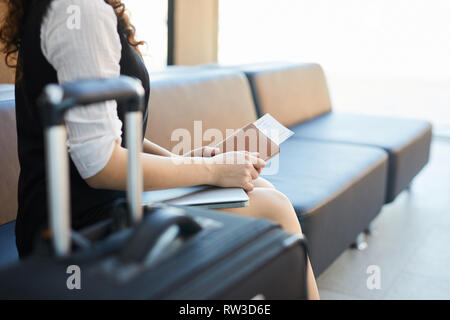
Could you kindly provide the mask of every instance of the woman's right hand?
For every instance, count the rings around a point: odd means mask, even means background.
[[[266,164],[264,160],[260,159],[258,153],[240,152],[231,152],[217,155],[207,160],[212,173],[212,185],[223,187],[239,187],[244,189],[248,192],[252,191],[254,187],[253,181],[258,178],[259,174]]]

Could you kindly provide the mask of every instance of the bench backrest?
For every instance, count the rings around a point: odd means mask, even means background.
[[[0,148],[1,152],[0,161],[0,225],[13,221],[16,217],[17,213],[17,189],[19,170],[19,165],[17,153],[17,140],[15,114],[14,91],[14,87],[9,85],[0,85]]]
[[[245,72],[250,82],[254,97],[256,106],[260,115],[269,113],[284,125],[291,126],[329,112],[332,108],[328,89],[324,73],[320,65],[311,63],[273,63],[269,64],[262,64],[237,67],[241,70]]]
[[[155,74],[151,75],[151,93],[148,123],[146,135],[152,141],[170,150],[180,142],[171,140],[172,134],[178,129],[187,129],[192,136],[192,148],[194,137],[194,125],[194,121],[201,121],[203,134],[209,129],[219,129],[225,139],[226,129],[237,129],[257,119],[256,112],[248,81],[243,73],[237,71],[213,69],[207,68],[203,70],[195,69],[186,71]],[[209,145],[213,141],[203,141],[202,145]]]

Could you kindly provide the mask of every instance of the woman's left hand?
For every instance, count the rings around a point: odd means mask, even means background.
[[[205,147],[198,148],[193,150],[189,152],[184,155],[186,157],[212,157],[217,155],[221,153],[219,148],[204,146]]]

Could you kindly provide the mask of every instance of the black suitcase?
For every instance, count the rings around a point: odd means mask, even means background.
[[[46,139],[49,210],[52,246],[41,240],[40,250],[30,258],[0,272],[0,299],[303,299],[307,298],[306,273],[307,249],[303,237],[287,234],[277,225],[266,220],[236,216],[209,210],[155,204],[151,207],[141,207],[140,202],[142,187],[139,156],[141,141],[143,90],[138,81],[127,77],[113,79],[89,80],[59,86],[53,85],[47,87],[42,97]],[[65,143],[66,135],[62,119],[65,111],[74,106],[80,106],[113,99],[127,102],[129,109],[126,116],[126,141],[129,152],[127,179],[127,200],[117,204],[109,219],[78,232],[71,230],[70,226],[68,176],[68,159]]]

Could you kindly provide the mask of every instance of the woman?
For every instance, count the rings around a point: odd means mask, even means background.
[[[43,135],[35,102],[45,85],[58,82],[62,83],[84,78],[116,77],[122,74],[138,78],[142,81],[148,102],[150,91],[149,77],[138,48],[143,43],[135,40],[135,31],[126,14],[124,5],[118,0],[7,0],[8,12],[4,23],[0,30],[0,39],[7,63],[16,69],[16,111],[19,159],[21,167],[19,182],[19,206],[16,227],[16,241],[21,258],[27,255],[33,250],[33,243],[46,221],[46,190]],[[74,109],[66,115],[71,172],[71,195],[73,228],[80,228],[105,218],[108,214],[110,203],[122,196],[126,186],[126,149],[122,147],[122,108],[113,101],[94,105],[84,109]],[[300,234],[302,230],[290,201],[268,182],[258,177],[265,164],[256,154],[245,154],[245,163],[239,164],[229,159],[236,159],[237,153],[218,154],[218,150],[207,148],[192,151],[185,157],[196,157],[195,161],[179,163],[173,161],[174,154],[145,139],[143,147],[143,170],[145,190],[162,189],[206,184],[227,187],[242,187],[249,193],[250,207],[226,210],[231,213],[270,219],[279,223],[287,231],[294,234]],[[310,298],[319,298],[312,271],[309,266]],[[16,52],[19,58],[14,59]]]

